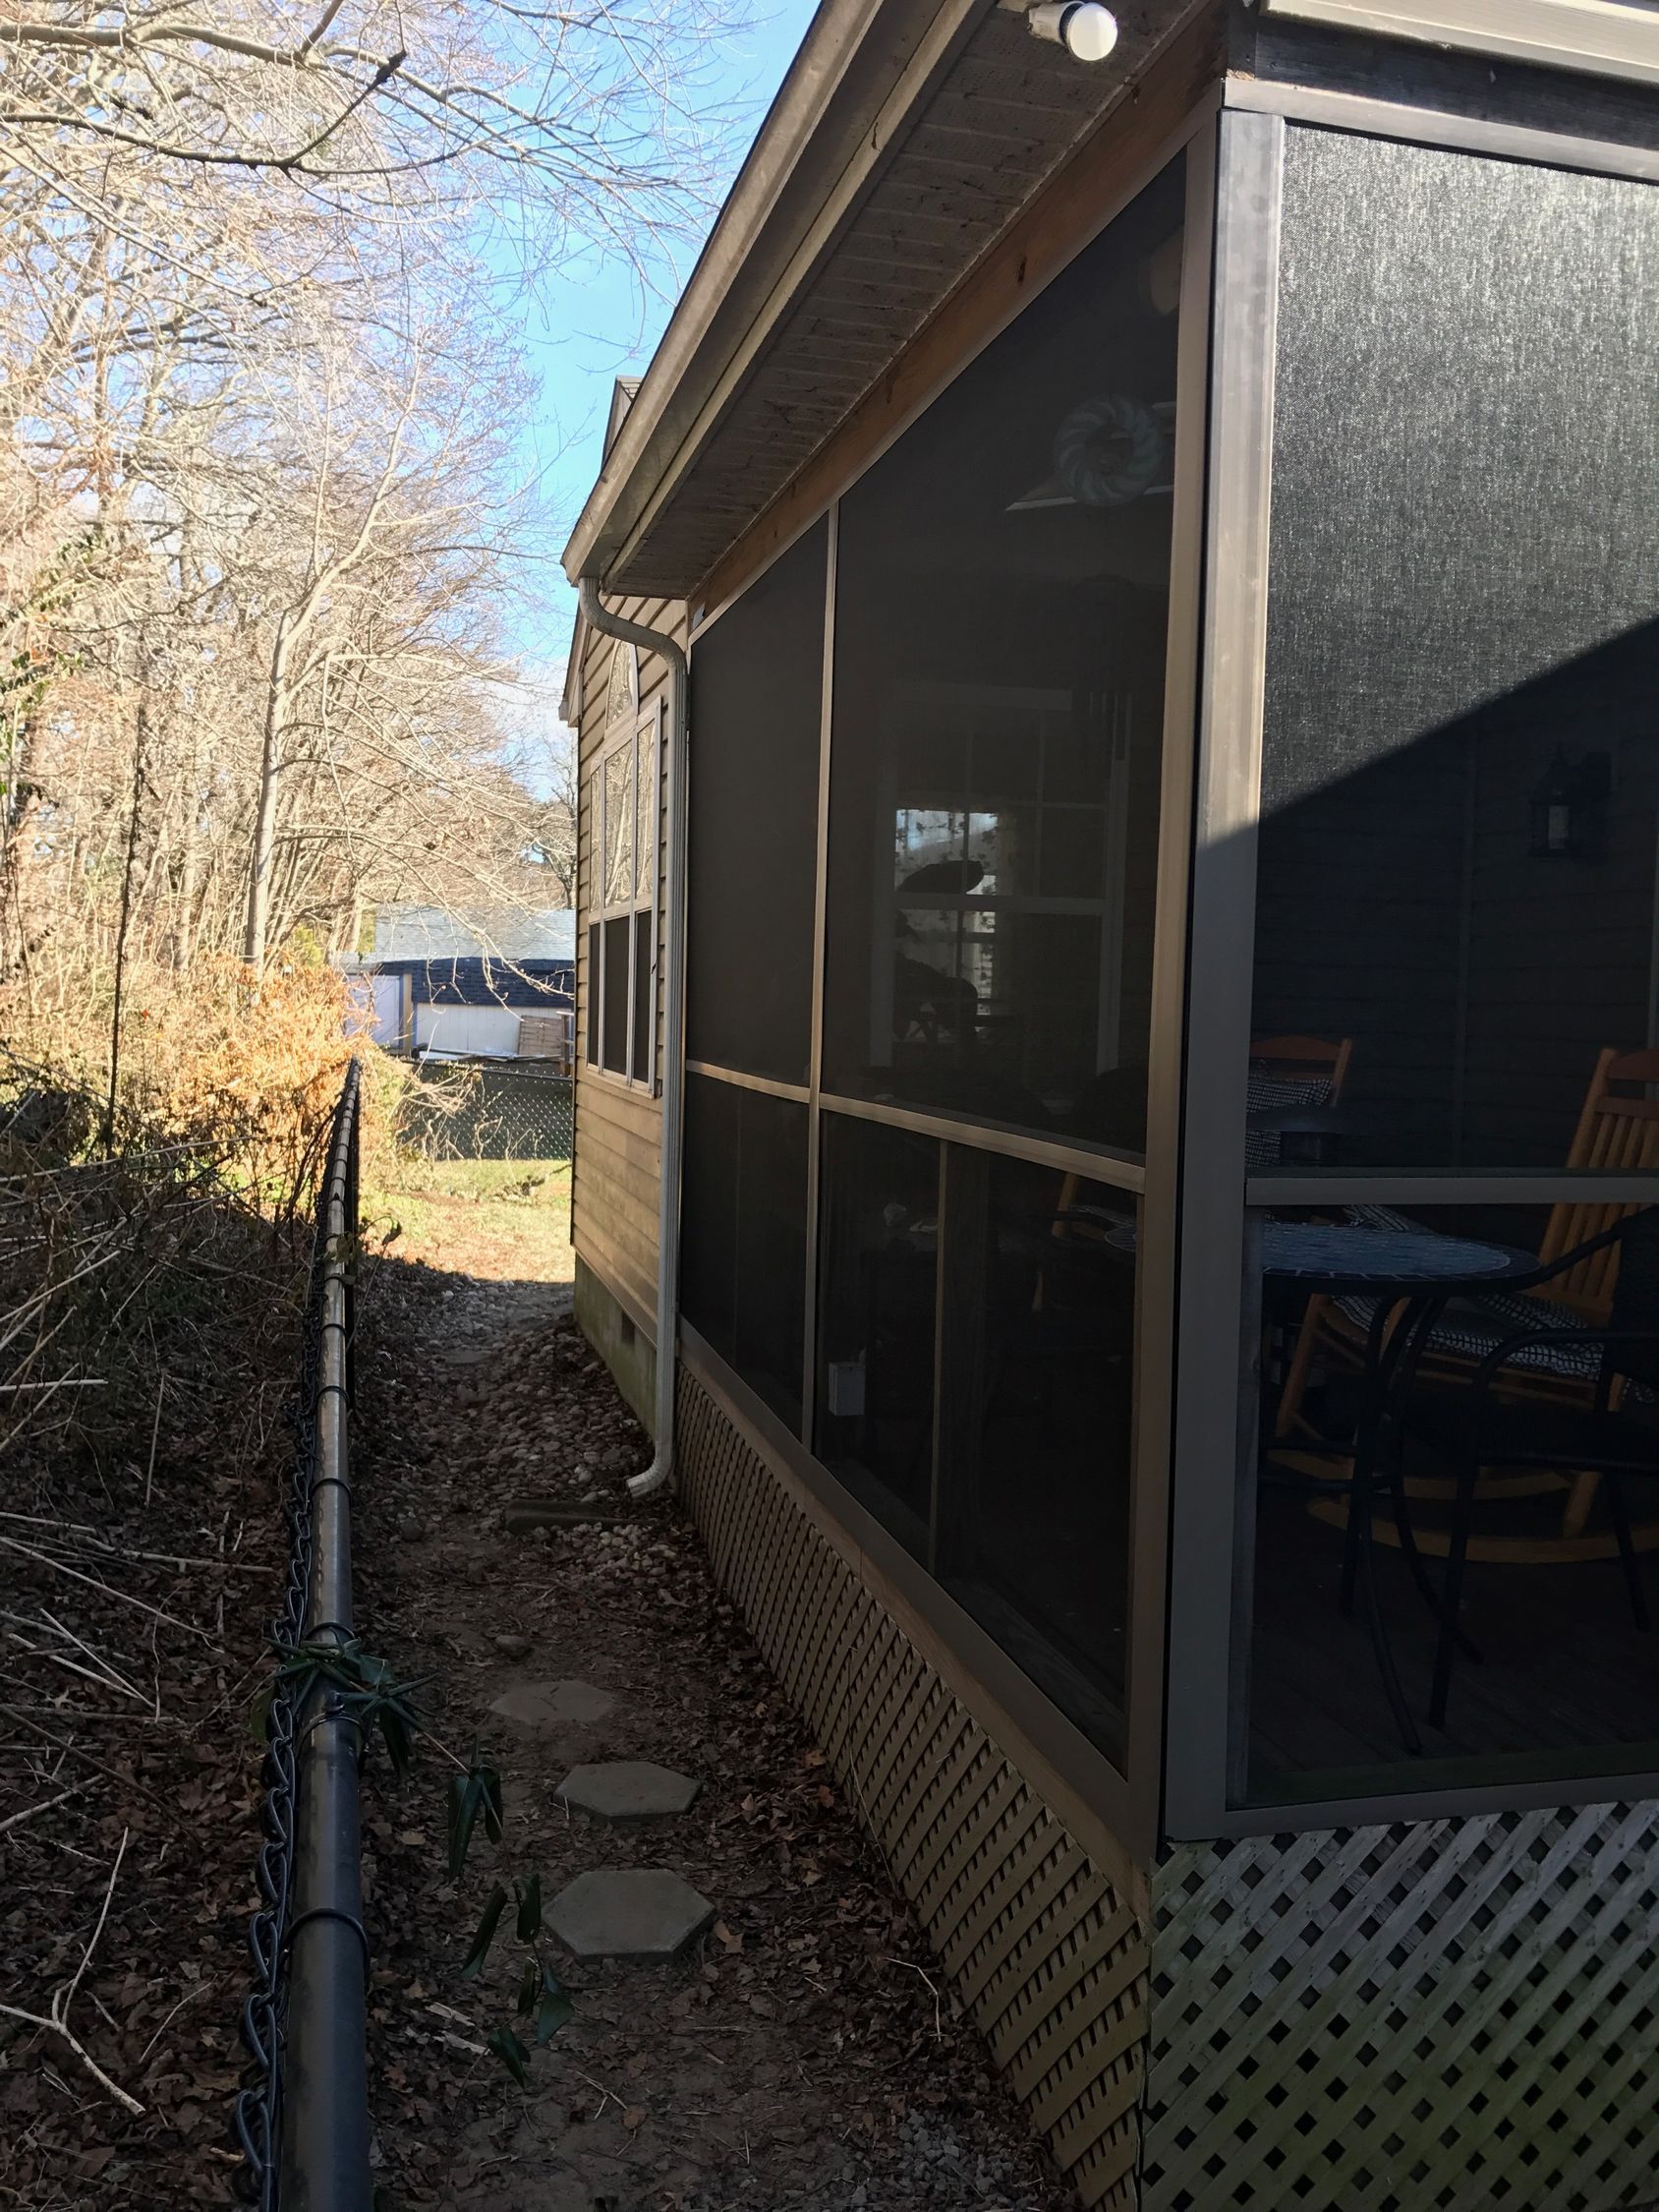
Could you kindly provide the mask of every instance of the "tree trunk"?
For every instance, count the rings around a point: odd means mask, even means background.
[[[262,740],[259,780],[251,857],[244,957],[248,964],[262,973],[267,955],[280,762],[280,741],[286,704],[289,638],[287,613],[279,617],[270,668]]]
[[[202,743],[200,722],[195,725],[184,797],[181,853],[173,931],[174,960],[178,969],[189,967],[195,948],[197,902],[200,870]]]
[[[22,880],[26,823],[33,797],[29,779],[32,731],[32,711],[26,712],[12,728],[3,790],[0,794],[0,975],[8,975],[23,964],[27,956],[27,929],[23,908]]]
[[[131,915],[134,871],[140,835],[141,796],[144,788],[148,708],[141,698],[136,718],[129,817],[115,951],[108,1082],[104,1138],[106,1152],[113,1152],[117,1104],[128,929]]]

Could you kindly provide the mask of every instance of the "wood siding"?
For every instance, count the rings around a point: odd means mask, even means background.
[[[572,1234],[576,1250],[648,1335],[655,1338],[662,1071],[666,1046],[663,1014],[663,939],[666,911],[665,840],[665,773],[659,756],[655,976],[656,1082],[648,1089],[589,1066],[586,1055],[590,979],[587,931],[596,904],[598,826],[591,818],[590,781],[604,748],[610,667],[616,641],[588,626],[583,641],[579,722],[575,1143],[572,1197]],[[684,641],[687,631],[686,609],[673,601],[634,599],[616,603],[616,612]],[[640,714],[643,719],[662,705],[664,742],[672,737],[667,724],[668,672],[661,657],[640,654]]]

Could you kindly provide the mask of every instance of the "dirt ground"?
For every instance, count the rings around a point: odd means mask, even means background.
[[[649,1458],[644,1436],[566,1315],[567,1290],[386,1262],[366,1297],[360,1378],[359,1622],[369,1647],[415,1679],[434,1732],[464,1757],[476,1736],[503,1773],[506,1830],[498,1848],[481,1836],[458,1885],[445,1870],[442,1763],[429,1756],[400,1787],[379,1765],[365,1798],[365,1834],[374,1970],[372,2066],[377,2171],[385,2212],[435,2206],[506,2212],[882,2211],[904,2206],[1056,2212],[1071,2202],[952,2001],[887,1873],[708,1572],[695,1535],[671,1501],[630,1510],[623,1479]],[[528,2092],[483,2047],[490,2028],[511,2018],[521,1950],[505,1932],[480,1980],[459,1971],[489,1885],[536,1870],[549,1898],[585,1869],[663,1866],[686,1878],[715,1909],[715,1926],[669,1965],[563,1962],[574,2016],[533,2060]],[[555,1790],[572,1764],[608,1759],[652,1760],[699,1778],[702,1791],[688,1814],[645,1827],[612,1828],[567,1812]],[[523,1727],[488,1710],[513,1686],[575,1679],[616,1701],[598,1720]],[[604,1516],[547,1538],[505,1535],[502,1508],[527,1496],[559,1498]]]

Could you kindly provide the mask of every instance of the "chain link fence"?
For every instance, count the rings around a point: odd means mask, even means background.
[[[416,1071],[427,1090],[406,1100],[399,1127],[399,1143],[435,1160],[516,1160],[566,1161],[572,1157],[574,1130],[573,1086],[569,1076],[528,1063],[473,1062],[417,1062]]]
[[[295,2116],[285,2110],[284,2061],[292,2030],[296,1939],[307,1927],[337,1939],[345,1922],[347,1973],[364,1975],[368,1948],[354,1898],[349,1914],[332,1894],[319,1905],[315,1897],[317,1850],[307,1844],[308,1815],[314,1833],[318,1789],[301,1771],[315,1754],[318,1724],[339,1719],[339,1700],[318,1700],[304,1678],[283,1666],[313,1641],[348,1639],[350,1602],[349,1525],[345,1438],[352,1370],[353,1290],[357,1221],[359,1070],[353,1063],[335,1112],[317,1210],[302,1336],[298,1399],[291,1408],[296,1443],[284,1503],[289,1564],[272,1641],[279,1664],[265,1717],[264,1797],[256,1866],[258,1900],[248,1935],[254,1975],[241,2021],[248,2062],[232,2119],[243,2158],[234,2188],[239,2200],[269,2212],[303,2201],[316,2207],[368,2203],[368,2146],[360,2010],[356,2010],[355,2087],[344,2080],[340,2050],[318,2045],[315,2004],[304,2008],[311,2041],[299,2064],[309,2136],[315,2150],[317,2076],[330,2076],[334,2095],[326,2172],[313,2154],[298,2162],[284,2136]],[[348,1856],[356,1869],[355,1759]],[[358,2189],[350,2151],[360,2149],[363,2186]],[[337,2005],[329,2029],[342,2027]]]

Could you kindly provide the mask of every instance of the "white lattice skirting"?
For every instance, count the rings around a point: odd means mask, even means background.
[[[1607,2212],[1650,2204],[1659,2184],[1659,1806],[1599,1806],[1176,1847],[1155,1877],[1151,2045],[1142,2154],[1141,2212],[1222,2212],[1222,2207],[1325,2212]]]

